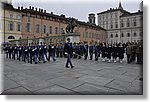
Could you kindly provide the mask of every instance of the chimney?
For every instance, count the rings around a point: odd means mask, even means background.
[[[19,11],[20,10],[20,6],[18,6]]]
[[[29,6],[29,9],[31,9],[31,6]]]
[[[21,10],[23,10],[23,6],[22,5]]]
[[[37,11],[37,8],[35,8],[35,11]]]
[[[53,12],[50,13],[53,14]]]
[[[34,7],[32,7],[32,10],[34,10]]]
[[[44,13],[46,13],[46,10],[44,10]]]
[[[41,12],[43,12],[43,9],[41,9]]]

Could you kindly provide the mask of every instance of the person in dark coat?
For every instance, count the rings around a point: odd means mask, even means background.
[[[137,60],[137,64],[142,64],[142,60],[143,56],[142,57],[143,51],[143,47],[141,43],[139,42],[136,48],[136,52]]]
[[[105,43],[102,43],[101,51],[102,55],[102,61],[105,61],[105,58],[107,54],[106,52],[107,50],[106,51],[106,47]]]
[[[116,44],[117,43],[115,43],[112,48],[112,56],[115,64],[117,61],[116,60],[118,56],[118,48]]]
[[[128,45],[126,48],[127,61],[127,63],[131,63],[131,59],[132,51],[131,44],[129,42]]]
[[[70,38],[67,38],[67,43],[65,43],[64,49],[64,53],[65,51],[67,55],[67,59],[65,67],[68,68],[69,68],[69,63],[72,69],[74,67],[71,61],[71,59],[73,55],[73,49],[71,41],[70,43]]]
[[[124,58],[125,49],[123,45],[122,46],[121,42],[118,48],[118,54],[120,62],[121,64],[122,62],[122,61]]]
[[[107,56],[108,62],[111,62],[112,48],[111,44],[107,44],[106,47],[107,52]]]

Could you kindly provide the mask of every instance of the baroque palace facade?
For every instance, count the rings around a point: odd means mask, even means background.
[[[2,34],[3,42],[9,42],[13,41],[26,43],[33,42],[38,42],[42,41],[48,43],[64,43],[65,41],[66,36],[68,36],[68,35],[65,30],[66,26],[67,28],[69,18],[66,18],[65,15],[56,15],[52,13],[54,12],[48,13],[47,12],[47,11],[40,8],[37,8],[29,6],[29,8],[20,7],[16,8],[13,7],[13,5],[7,3],[3,3],[3,13],[2,20],[4,27],[3,25],[3,30]],[[88,22],[84,22],[78,21],[76,18],[77,22],[77,25],[74,30],[74,36],[73,38],[79,37],[79,39],[74,39],[74,41],[78,40],[77,42],[81,41],[81,42],[85,41],[89,43],[89,42],[93,41],[106,42],[107,33],[105,29],[92,23]]]
[[[137,42],[142,40],[143,38],[143,11],[141,10],[136,11],[138,12],[131,13],[123,9],[123,8],[120,2],[119,5],[119,7],[115,8],[111,8],[105,11],[98,13],[97,12],[98,18],[98,25],[107,30],[108,34],[107,39],[108,42],[129,42],[127,41],[133,42]],[[140,8],[142,8],[142,2],[140,5]]]

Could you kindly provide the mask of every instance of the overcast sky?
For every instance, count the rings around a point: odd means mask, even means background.
[[[124,9],[130,12],[133,12],[138,11],[139,7],[139,3],[140,4],[142,0],[16,0],[12,0],[13,4],[15,7],[24,5],[23,6],[28,8],[29,6],[33,6],[39,8],[41,8],[47,10],[47,12],[53,12],[55,14],[59,15],[63,14],[67,16],[65,17],[73,17],[81,21],[87,21],[88,19],[88,14],[91,13],[95,13],[97,18],[97,13],[104,11],[110,8],[114,8],[118,7],[120,1],[121,1],[122,5]]]

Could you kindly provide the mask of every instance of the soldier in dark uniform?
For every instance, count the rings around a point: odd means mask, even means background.
[[[112,56],[115,64],[117,61],[116,60],[118,56],[118,48],[116,44],[117,43],[115,43],[112,48]]]
[[[73,58],[77,59],[75,58],[77,58],[76,51],[76,43],[74,43],[72,47],[73,47],[73,53],[74,51]]]
[[[68,53],[67,54],[67,61],[65,67],[68,68],[70,67],[68,65],[69,63],[72,69],[74,67],[71,61],[72,55],[73,57],[73,52],[72,43],[70,42],[70,38],[67,38],[67,42],[68,41],[65,45],[64,48],[64,52]]]
[[[9,54],[9,47],[10,49],[9,45],[7,45],[4,50],[4,51],[6,54],[6,58],[10,57],[8,56]]]
[[[90,42],[89,51],[90,56],[90,60],[94,59],[93,58],[93,47],[94,47],[92,43],[93,42]]]
[[[44,44],[43,46],[42,42],[40,42],[39,51],[40,61],[43,60],[43,63],[46,63],[44,55]]]
[[[132,51],[131,60],[131,62],[134,62],[136,57],[135,53],[136,55],[136,47],[137,43],[132,42],[132,48],[131,46]]]
[[[16,44],[15,44],[13,48],[13,58],[15,61],[16,57],[16,55],[18,60],[18,48]]]
[[[95,61],[98,61],[99,52],[98,49],[98,45],[96,41],[94,47],[93,45],[95,56]]]
[[[32,49],[31,54],[32,57],[30,58],[33,59],[34,63],[37,64],[37,58],[36,53],[37,49],[35,44],[34,46],[33,42],[31,48]],[[31,62],[32,64],[32,59]]]
[[[18,51],[19,52],[18,55],[19,53],[18,58],[19,62],[21,58],[23,53],[22,52],[22,45],[20,44],[19,48],[18,46]]]
[[[84,47],[83,45],[84,49],[83,51],[84,53],[84,60],[86,60],[88,56],[88,46],[87,42],[84,42]]]
[[[44,42],[44,55],[47,60],[49,60],[47,54],[47,49],[48,51],[47,46]]]
[[[24,60],[22,61],[26,62],[26,58],[28,61],[28,56],[29,58],[28,53],[28,48],[27,44],[25,45],[23,51],[24,49]]]
[[[13,48],[11,44],[8,49],[9,57],[10,60],[12,58]]]
[[[121,64],[124,57],[125,49],[121,43],[120,44],[118,48],[118,54],[120,62]]]
[[[55,47],[53,43],[50,47],[49,45],[49,62],[50,60],[50,55],[52,57],[53,61],[56,61],[54,54],[55,52]]]

